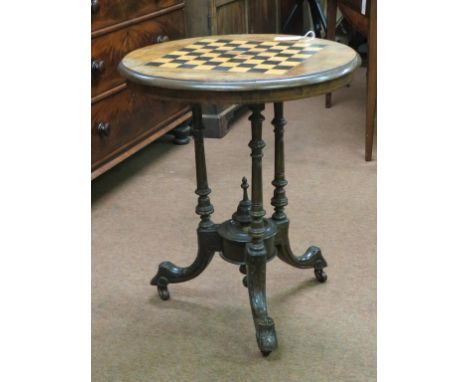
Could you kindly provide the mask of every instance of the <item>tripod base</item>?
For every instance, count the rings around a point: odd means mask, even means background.
[[[283,116],[283,103],[274,103],[275,118],[272,122],[275,127],[275,178],[272,183],[276,187],[271,202],[276,210],[271,218],[265,218],[263,205],[262,164],[263,150],[265,143],[262,139],[262,122],[264,118],[261,113],[265,105],[251,105],[252,139],[249,144],[252,151],[252,202],[247,195],[248,186],[245,176],[242,181],[243,197],[231,219],[217,225],[210,220],[214,210],[209,198],[211,190],[208,186],[203,141],[201,118],[201,109],[198,105],[193,108],[194,124],[193,134],[195,146],[198,203],[195,212],[202,217],[197,231],[198,237],[198,249],[196,257],[192,264],[187,267],[179,267],[167,261],[160,264],[156,275],[151,279],[151,284],[157,286],[160,297],[167,301],[170,297],[168,284],[184,282],[195,278],[205,270],[217,251],[226,261],[237,265],[244,276],[243,283],[248,289],[251,308],[258,347],[265,357],[278,346],[274,321],[268,314],[266,294],[266,263],[276,256],[287,263],[298,268],[313,268],[318,281],[325,282],[328,278],[323,270],[327,265],[319,247],[310,246],[303,255],[298,257],[292,253],[289,242],[289,222],[283,209],[288,203],[284,189],[287,184],[284,173],[284,148],[283,135],[286,122]]]
[[[249,249],[251,242],[245,239],[244,231],[239,232],[237,237],[231,236],[226,238],[226,226],[233,226],[233,221],[229,220],[220,225],[214,224],[208,229],[198,229],[198,251],[194,262],[188,267],[179,267],[170,262],[164,262],[159,265],[158,271],[151,281],[151,285],[157,286],[159,295],[164,300],[168,300],[170,296],[168,288],[169,284],[187,281],[196,277],[203,272],[211,261],[215,252],[219,252],[220,256],[228,262],[240,265],[240,270],[245,276],[242,281],[248,289],[256,333],[257,344],[263,356],[269,355],[277,346],[277,340],[274,322],[266,313],[266,295],[264,290],[266,275],[266,262],[277,256],[282,260],[291,265],[298,268],[313,268],[317,280],[322,283],[327,280],[327,276],[323,269],[327,264],[318,247],[312,246],[301,257],[297,257],[291,252],[288,235],[289,221],[276,222],[272,219],[265,219],[265,225],[270,228],[266,231],[272,235],[264,240],[265,256],[252,254]]]

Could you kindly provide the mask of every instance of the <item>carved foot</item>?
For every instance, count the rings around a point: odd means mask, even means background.
[[[160,264],[157,273],[151,281],[151,285],[157,286],[160,297],[164,300],[168,300],[170,296],[168,289],[168,283],[177,283],[187,281],[196,277],[207,267],[215,252],[209,251],[199,251],[197,258],[193,264],[186,268],[178,267],[172,263],[167,261]]]
[[[157,274],[153,278],[151,281],[151,285],[157,286],[160,297],[164,300],[168,300],[170,296],[168,289],[168,284],[173,283],[177,283],[187,281],[196,277],[205,269],[211,261],[216,250],[218,250],[218,243],[219,239],[215,231],[199,232],[199,248],[197,256],[194,262],[188,267],[179,267],[168,261],[163,262],[159,265]]]
[[[277,339],[275,331],[274,322],[270,317],[265,317],[265,318],[256,322],[256,335],[258,346],[263,355],[264,356],[268,356],[273,350],[277,348]]]
[[[157,286],[160,297],[164,300],[168,300],[170,296],[168,289],[168,283],[177,283],[187,281],[196,277],[207,267],[215,252],[209,251],[200,251],[194,263],[186,268],[178,267],[170,262],[164,262],[159,265],[159,268],[157,273],[151,281],[151,285]]]
[[[267,355],[277,347],[277,339],[273,319],[268,316],[265,286],[266,278],[266,253],[264,247],[259,249],[252,249],[250,242],[247,246],[247,284],[249,292],[250,302],[256,333],[256,337],[258,346],[263,355]]]
[[[317,280],[322,283],[327,280],[327,275],[323,270],[327,265],[327,263],[321,252],[320,248],[313,246],[309,247],[305,253],[301,256],[295,256],[290,247],[289,239],[288,235],[289,221],[285,221],[276,223],[279,230],[275,244],[278,251],[278,257],[285,262],[297,268],[305,269],[310,268],[314,268]]]

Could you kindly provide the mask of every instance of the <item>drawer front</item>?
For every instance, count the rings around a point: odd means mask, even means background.
[[[125,82],[124,78],[120,76],[117,71],[117,67],[122,58],[131,51],[141,47],[159,42],[165,35],[171,40],[183,38],[185,34],[184,11],[181,9],[176,11],[163,15],[154,18],[92,39],[92,97]]]
[[[113,25],[158,11],[162,9],[183,3],[183,0],[91,0],[91,7],[92,22],[91,26],[93,31]]]
[[[159,101],[129,89],[125,89],[92,105],[91,134],[92,166],[93,168],[114,157],[136,143],[165,125],[181,112],[187,110],[187,106],[177,103]]]

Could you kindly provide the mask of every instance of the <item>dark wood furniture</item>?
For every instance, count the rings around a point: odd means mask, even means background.
[[[365,145],[365,161],[372,161],[372,156],[375,126],[377,101],[377,0],[367,0],[366,5],[360,0],[328,0],[327,7],[327,13],[328,25],[327,38],[331,40],[335,40],[336,26],[336,15],[338,6],[344,16],[356,30],[368,39],[368,63],[367,86],[366,128]],[[326,94],[326,107],[331,108],[331,93]]]
[[[188,127],[179,125],[190,118],[189,107],[184,104],[154,100],[140,93],[136,93],[128,88],[123,77],[117,72],[117,65],[125,54],[137,48],[168,40],[178,39],[186,37],[184,12],[185,2],[180,0],[91,0],[92,19],[91,32],[92,53],[91,70],[92,75],[91,94],[92,113],[91,124],[92,180],[98,176],[164,134],[178,126],[175,143],[188,143]]]
[[[304,20],[302,12],[298,12],[296,17],[294,17],[289,24],[289,27],[287,31],[283,29],[293,8],[296,4],[296,0],[280,0],[280,32],[283,33],[298,35],[302,35],[305,33],[304,28]]]
[[[326,31],[326,19],[322,7],[320,0],[307,0],[307,1],[309,12],[308,18],[311,20],[311,29],[315,34],[316,37],[322,37],[322,29]],[[298,19],[301,14],[305,4],[304,3],[306,0],[295,0],[295,4],[291,9],[287,18],[282,28],[282,33],[291,33],[291,27],[294,26],[294,20]]]
[[[318,282],[326,282],[327,276],[323,270],[327,264],[318,247],[312,246],[301,256],[295,256],[291,250],[288,237],[289,221],[284,209],[288,202],[285,191],[284,128],[283,102],[323,94],[345,85],[351,81],[353,73],[360,64],[360,58],[352,48],[327,40],[313,39],[301,39],[294,41],[278,41],[278,35],[228,35],[196,38],[155,45],[132,52],[124,58],[119,67],[120,71],[132,84],[133,89],[159,99],[192,102],[193,128],[198,201],[196,212],[201,218],[198,228],[198,253],[194,262],[184,269],[166,261],[161,263],[150,284],[157,286],[161,299],[169,299],[168,284],[186,281],[198,276],[208,265],[216,252],[231,263],[237,264],[244,275],[243,283],[248,289],[258,345],[263,355],[267,355],[278,346],[273,320],[268,316],[265,288],[266,262],[277,255],[280,259],[297,268],[313,268]],[[251,175],[252,189],[250,202],[247,191],[248,186],[246,177],[242,181],[243,197],[231,219],[216,225],[211,219],[214,209],[210,201],[203,137],[202,104],[211,104],[214,100],[223,104],[247,104],[251,111],[252,133],[250,143],[252,162]],[[265,143],[262,139],[262,126],[265,103],[274,103],[275,159],[274,193],[271,202],[275,211],[271,218],[264,218],[262,160]]]
[[[212,35],[218,35],[242,33],[278,33],[280,29],[280,13],[279,0],[199,0],[195,1],[187,1],[187,24],[188,36],[192,37]],[[216,105],[203,105],[203,119],[205,127],[205,137],[220,138],[227,134],[230,122],[240,107],[236,105]]]

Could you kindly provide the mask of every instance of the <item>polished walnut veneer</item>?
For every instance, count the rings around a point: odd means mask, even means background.
[[[185,104],[159,101],[128,89],[125,79],[117,71],[118,62],[129,52],[141,47],[186,37],[185,14],[185,1],[178,0],[91,0],[92,23],[91,28],[92,47],[91,56],[91,90],[92,116],[91,120],[92,174],[93,179],[167,132],[179,126],[190,118],[189,109]],[[174,143],[186,143],[189,138],[178,136]]]

